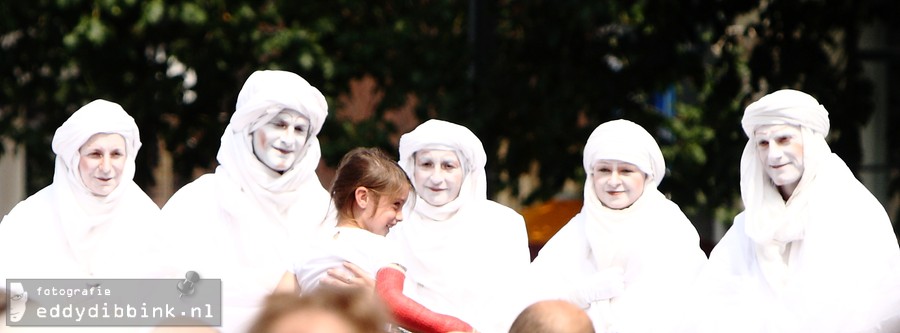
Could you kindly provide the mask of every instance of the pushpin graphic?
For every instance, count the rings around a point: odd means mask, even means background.
[[[185,275],[185,280],[177,283],[177,289],[180,293],[179,298],[185,295],[192,295],[195,291],[194,284],[199,281],[200,277],[198,273],[194,271],[188,271]]]

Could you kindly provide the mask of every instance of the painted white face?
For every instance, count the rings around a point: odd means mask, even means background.
[[[776,186],[787,186],[792,190],[799,182],[804,172],[803,153],[803,139],[799,127],[788,125],[765,125],[757,128],[754,133],[754,138],[758,155],[766,173]]]
[[[272,170],[281,173],[291,169],[303,151],[309,135],[310,123],[307,117],[294,110],[282,110],[266,124],[251,133],[254,153],[261,162]]]
[[[9,297],[10,301],[9,313],[11,322],[17,322],[21,320],[26,310],[27,305],[28,295],[21,283],[10,283]]]
[[[125,140],[120,134],[109,134],[99,133],[93,135],[79,148],[79,172],[83,183],[93,195],[101,197],[106,196],[116,189],[120,182],[122,173],[126,163],[126,145]]]
[[[593,188],[598,198],[604,206],[613,209],[623,209],[629,207],[642,195],[646,179],[646,175],[635,165],[630,163],[614,160],[600,160],[594,163],[592,172]]]
[[[414,180],[418,195],[428,203],[434,206],[442,206],[454,200],[458,197],[462,184],[464,176],[464,172],[460,161],[456,153],[451,150],[419,150],[415,154]]]

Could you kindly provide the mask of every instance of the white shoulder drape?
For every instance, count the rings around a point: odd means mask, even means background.
[[[572,292],[576,282],[597,272],[614,267],[621,267],[625,272],[625,290],[623,294],[606,302],[594,302],[588,312],[599,333],[611,330],[622,332],[655,332],[656,325],[665,325],[664,321],[647,319],[666,317],[666,313],[683,301],[680,291],[690,285],[706,261],[706,256],[699,247],[699,238],[693,226],[677,206],[656,191],[644,192],[638,207],[641,212],[615,222],[621,225],[610,229],[583,211],[574,217],[547,242],[531,266],[534,295],[532,300],[564,298]],[[600,310],[606,306],[610,310]]]

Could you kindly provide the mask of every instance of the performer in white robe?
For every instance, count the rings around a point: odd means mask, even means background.
[[[321,228],[329,207],[329,196],[314,173],[321,156],[317,135],[321,129],[327,114],[327,104],[323,95],[299,75],[283,71],[256,71],[248,78],[239,94],[235,112],[225,130],[217,157],[219,165],[214,173],[204,175],[180,189],[163,207],[162,214],[170,240],[170,258],[177,278],[189,271],[195,271],[203,278],[221,278],[223,283],[223,332],[243,332],[260,308],[264,297],[272,293],[284,273],[292,268],[291,244]]]
[[[5,288],[7,279],[85,279],[156,278],[165,277],[157,249],[159,240],[153,236],[158,222],[159,208],[134,182],[135,160],[141,146],[138,128],[133,118],[126,113],[120,105],[104,100],[95,100],[79,109],[57,129],[52,141],[52,149],[56,155],[53,183],[16,205],[11,212],[0,221],[0,288]],[[0,332],[137,332],[136,327],[8,327],[4,315],[0,320]],[[34,316],[37,303],[22,307],[29,312],[18,315]],[[73,304],[78,304],[80,297],[71,298]]]
[[[141,144],[138,129],[133,119],[118,104],[103,100],[96,100],[79,109],[57,129],[52,142],[52,149],[56,155],[54,177],[51,184],[19,203],[0,221],[0,281],[4,287],[7,279],[34,278],[145,278],[160,277],[161,271],[154,261],[152,229],[158,218],[159,208],[134,182],[135,159]]]
[[[626,120],[615,120],[599,125],[587,141],[584,151],[583,165],[587,178],[584,188],[584,205],[581,211],[547,242],[531,265],[535,299],[565,299],[585,308],[598,332],[652,332],[664,321],[658,320],[679,301],[677,292],[690,285],[707,259],[699,246],[699,237],[695,228],[676,204],[666,198],[657,188],[665,174],[665,163],[659,147],[651,135],[639,125]]]
[[[417,195],[414,211],[388,234],[388,238],[397,242],[402,257],[401,264],[408,269],[407,276],[419,284],[411,298],[434,311],[458,317],[483,332],[505,332],[517,314],[510,309],[508,290],[509,280],[521,277],[527,269],[530,257],[524,219],[512,209],[487,199],[485,166],[486,156],[482,143],[471,131],[462,126],[439,120],[429,120],[401,137],[399,146],[400,164],[413,182]]]
[[[840,157],[832,153],[825,140],[829,127],[828,112],[813,96],[794,90],[780,90],[763,97],[746,108],[741,125],[749,138],[741,159],[741,192],[745,210],[736,217],[733,225],[712,251],[708,265],[698,279],[693,298],[696,302],[686,317],[682,332],[900,332],[900,250],[884,208],[854,176]]]

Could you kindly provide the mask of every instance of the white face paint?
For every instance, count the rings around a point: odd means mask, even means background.
[[[9,298],[10,302],[9,313],[11,322],[17,322],[21,320],[26,310],[27,305],[28,295],[21,283],[10,283]]]
[[[294,110],[283,110],[266,124],[251,133],[254,153],[261,162],[272,170],[281,173],[291,169],[305,148],[309,133],[310,123],[306,117]]]
[[[754,133],[754,138],[758,155],[766,173],[772,180],[775,185],[780,187],[782,194],[790,195],[799,182],[804,172],[803,153],[803,139],[799,127],[788,125],[765,125],[757,128]]]
[[[456,153],[451,150],[418,150],[414,156],[415,160],[414,179],[418,195],[428,203],[434,206],[442,206],[454,200],[458,197],[462,184],[464,176],[464,172],[460,161]]]
[[[125,140],[120,134],[110,134],[98,133],[90,137],[79,149],[79,172],[83,183],[93,195],[103,197],[108,195],[119,185],[126,160],[126,146]]]
[[[623,209],[629,207],[642,195],[646,178],[646,175],[634,164],[613,160],[600,160],[594,163],[592,174],[593,185],[595,193],[603,205],[612,209]]]

